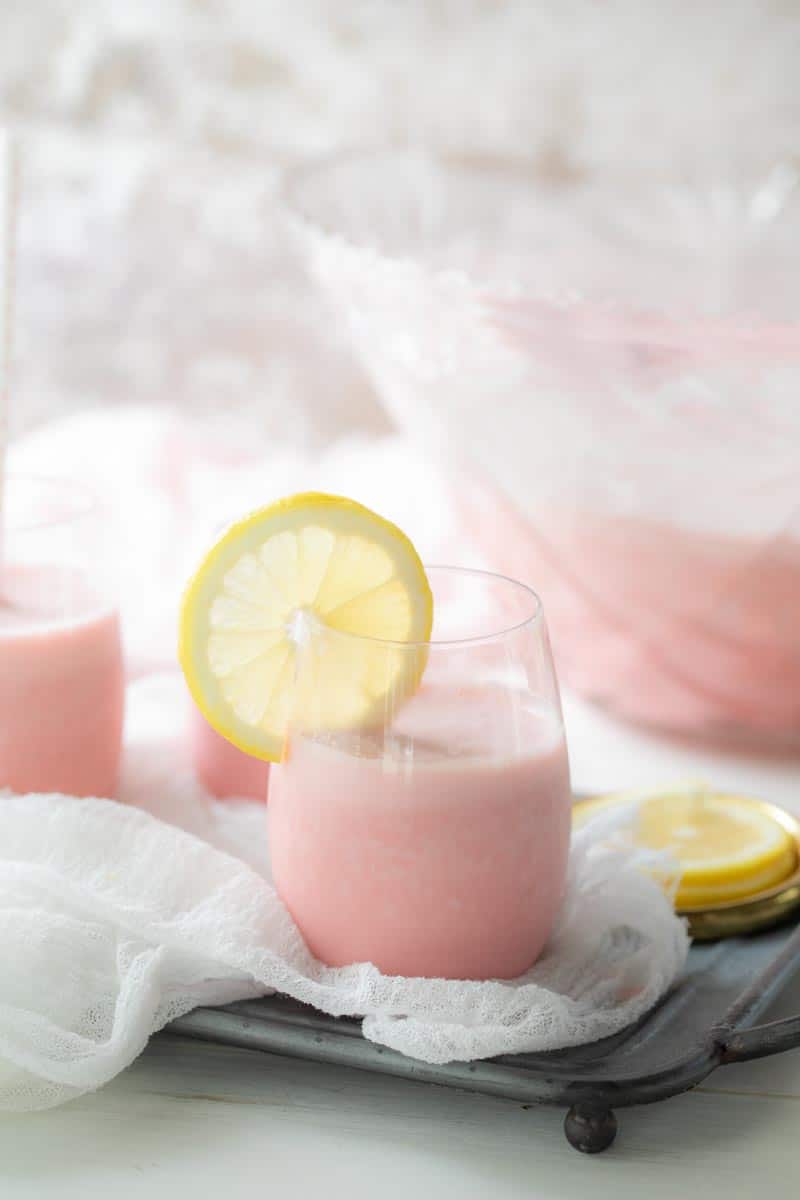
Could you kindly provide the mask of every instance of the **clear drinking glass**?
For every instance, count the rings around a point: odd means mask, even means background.
[[[478,571],[436,566],[427,570],[436,602],[432,641],[421,644],[383,642],[308,623],[298,645],[295,711],[284,761],[271,772],[269,797],[270,847],[275,884],[315,956],[331,966],[369,960],[386,974],[458,978],[513,978],[532,966],[550,934],[564,891],[570,830],[570,780],[559,696],[541,603],[532,590],[510,579]],[[382,697],[360,728],[336,729],[330,697],[331,674],[359,692]]]
[[[116,790],[120,756],[124,689],[120,628],[109,571],[108,528],[102,508],[91,492],[72,482],[9,475],[0,509],[0,785],[21,793],[57,791],[77,795],[113,796]]]

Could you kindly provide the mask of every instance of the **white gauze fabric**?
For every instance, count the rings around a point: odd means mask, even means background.
[[[369,963],[331,970],[313,959],[271,884],[267,864],[267,812],[263,804],[209,802],[193,781],[175,722],[183,702],[180,680],[159,676],[132,686],[122,803],[57,796],[0,796],[0,1110],[30,1110],[50,1107],[103,1085],[137,1057],[154,1031],[197,1005],[220,1004],[279,990],[333,1015],[364,1015],[364,1036],[433,1064],[569,1046],[613,1034],[638,1018],[667,990],[684,964],[688,935],[661,889],[640,869],[635,852],[608,840],[608,818],[591,823],[573,839],[566,901],[548,950],[530,972],[514,982],[473,982],[385,977]]]

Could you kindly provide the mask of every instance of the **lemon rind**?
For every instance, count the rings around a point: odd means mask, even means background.
[[[188,583],[181,600],[178,657],[191,697],[204,717],[215,730],[240,750],[263,761],[280,762],[283,756],[286,736],[271,734],[236,719],[229,706],[221,697],[209,698],[208,672],[203,670],[202,657],[207,648],[209,629],[207,621],[198,618],[209,611],[212,601],[219,593],[219,581],[241,556],[284,530],[295,530],[316,522],[325,525],[324,514],[335,511],[339,522],[344,518],[345,528],[340,523],[332,526],[334,534],[353,532],[363,537],[366,529],[381,536],[375,538],[390,554],[398,574],[417,601],[416,614],[419,627],[414,629],[408,644],[424,644],[430,640],[433,618],[433,597],[421,559],[407,535],[392,522],[353,500],[341,496],[318,492],[303,492],[255,509],[231,524],[206,555]],[[426,655],[415,655],[415,672],[403,680],[405,694],[412,694],[417,688],[425,668]],[[268,524],[269,535],[258,537]],[[352,519],[352,531],[346,528]]]

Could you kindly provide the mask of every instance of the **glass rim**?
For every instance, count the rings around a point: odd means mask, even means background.
[[[596,198],[602,223],[619,213],[619,197],[624,191],[645,215],[652,210],[658,220],[665,200],[678,190],[704,205],[709,195],[723,188],[751,199],[761,189],[773,188],[779,194],[791,195],[800,190],[800,167],[790,155],[752,158],[737,164],[724,157],[716,164],[695,159],[678,167],[664,163],[660,169],[628,169],[621,177],[602,173],[597,177],[577,175],[550,177],[524,156],[494,152],[472,154],[449,150],[438,150],[414,141],[392,145],[370,144],[334,149],[285,169],[279,181],[277,195],[290,227],[323,237],[360,255],[366,254],[383,263],[419,267],[422,263],[431,278],[459,277],[480,294],[486,292],[486,282],[471,268],[458,263],[429,262],[414,249],[389,246],[365,224],[355,233],[306,197],[305,186],[330,177],[336,170],[412,159],[425,160],[442,172],[469,172],[484,180],[506,178],[530,187],[534,195]],[[511,273],[492,283],[513,299],[528,292],[530,281]],[[693,257],[698,253],[695,243],[681,236],[661,241],[661,250]],[[653,241],[644,234],[627,229],[624,246],[639,254],[653,250]],[[593,298],[599,302],[619,298],[601,289]],[[594,236],[608,238],[613,229]],[[579,330],[573,337],[583,340]]]
[[[101,514],[104,506],[94,489],[82,482],[63,476],[8,470],[0,482],[6,496],[0,496],[0,529],[14,536],[62,527],[68,527]],[[38,490],[38,495],[70,496],[74,502],[68,509],[50,517],[35,517],[18,522],[10,519],[8,497],[9,491],[16,484],[31,487]]]
[[[543,603],[537,592],[527,584],[501,573],[480,568],[464,567],[438,563],[425,563],[425,572],[440,572],[462,577],[471,577],[498,583],[526,596],[531,604],[531,610],[523,619],[487,633],[458,638],[435,638],[405,641],[393,639],[386,639],[334,629],[320,620],[315,620],[313,627],[326,637],[331,636],[362,644],[371,644],[394,649],[409,650],[475,647],[500,641],[526,628],[541,625],[543,617]]]

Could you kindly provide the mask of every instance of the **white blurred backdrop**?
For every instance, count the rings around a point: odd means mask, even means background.
[[[706,160],[771,160],[800,152],[800,6],[793,0],[661,0],[408,0],[401,4],[380,0],[145,0],[4,0],[0,20],[0,119],[20,131],[25,141],[13,430],[21,432],[56,414],[97,405],[173,403],[220,424],[228,437],[240,426],[309,449],[351,430],[385,431],[390,425],[364,376],[339,342],[339,332],[299,270],[274,210],[275,187],[284,166],[336,148],[412,141],[478,155],[488,152],[526,158],[550,176],[662,171]]]

